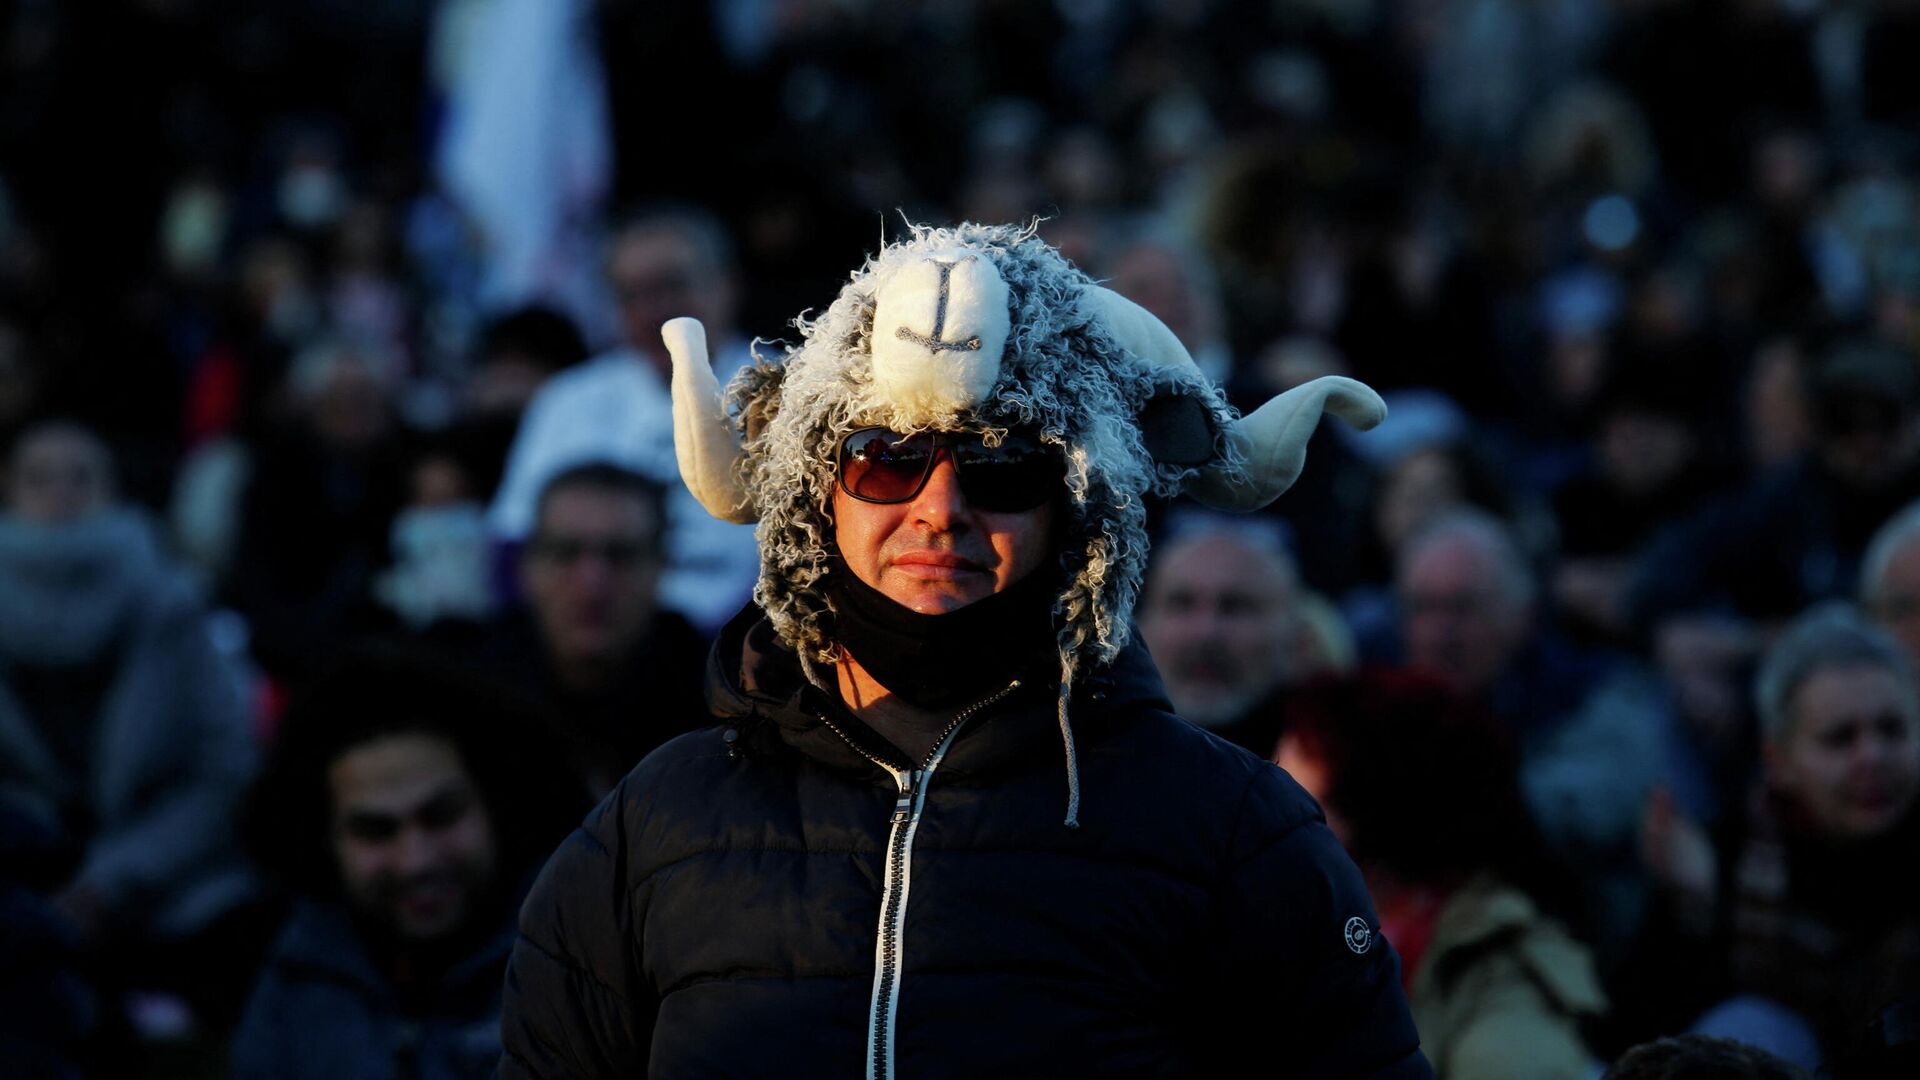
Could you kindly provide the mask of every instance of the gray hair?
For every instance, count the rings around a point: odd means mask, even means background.
[[[1193,542],[1218,537],[1231,538],[1267,560],[1292,583],[1297,584],[1299,580],[1298,566],[1287,539],[1289,529],[1281,519],[1265,515],[1245,516],[1220,513],[1181,505],[1169,513],[1157,545],[1157,554],[1164,556]],[[1150,556],[1148,573],[1151,577],[1153,560]]]
[[[1492,558],[1502,594],[1521,610],[1530,609],[1535,599],[1536,585],[1531,565],[1509,527],[1497,517],[1475,508],[1461,507],[1443,512],[1415,531],[1404,544],[1398,563],[1401,578],[1416,557],[1430,547],[1446,541],[1464,540]]]
[[[1816,673],[1827,668],[1866,665],[1885,669],[1896,678],[1910,714],[1920,709],[1920,692],[1916,691],[1914,672],[1906,654],[1892,638],[1864,620],[1852,606],[1838,601],[1817,606],[1794,620],[1765,655],[1754,683],[1755,702],[1765,739],[1776,743],[1789,735],[1793,721],[1790,705],[1802,685]]]
[[[1862,562],[1857,585],[1857,597],[1862,607],[1877,615],[1882,602],[1888,568],[1895,557],[1910,543],[1920,538],[1920,499],[1907,505],[1882,524],[1872,537]]]

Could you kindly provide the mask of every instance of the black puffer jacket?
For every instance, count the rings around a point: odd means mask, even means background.
[[[1295,1076],[1428,1076],[1399,982],[1397,957],[1381,938],[1363,883],[1310,798],[1280,770],[1171,716],[1149,657],[1137,644],[1072,703],[1082,794],[1079,829],[1063,827],[1067,789],[1052,688],[1021,686],[974,710],[901,792],[885,743],[798,677],[797,665],[764,624],[741,618],[723,633],[714,654],[737,659],[720,671],[711,701],[729,725],[679,737],[641,763],[551,859],[525,908],[506,988],[502,1077],[881,1076],[1182,1076],[1254,1071]]]

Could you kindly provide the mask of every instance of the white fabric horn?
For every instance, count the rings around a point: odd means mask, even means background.
[[[1341,376],[1324,376],[1280,394],[1234,424],[1227,434],[1245,460],[1245,475],[1236,479],[1218,465],[1203,469],[1188,484],[1185,491],[1200,502],[1220,510],[1254,511],[1274,501],[1295,482],[1305,462],[1306,446],[1324,412],[1329,412],[1361,430],[1371,429],[1385,419],[1387,408],[1379,395],[1363,383]]]
[[[1369,386],[1347,377],[1324,376],[1284,392],[1233,424],[1226,433],[1246,470],[1237,478],[1220,462],[1204,467],[1186,484],[1186,492],[1202,503],[1220,510],[1243,512],[1264,508],[1292,485],[1304,465],[1306,445],[1324,412],[1330,412],[1362,431],[1378,425],[1386,417],[1386,404]],[[1083,306],[1103,321],[1111,334],[1123,347],[1153,367],[1188,371],[1199,376],[1197,365],[1172,331],[1148,310],[1113,291],[1097,285],[1083,293]]]
[[[1082,308],[1102,321],[1117,342],[1153,367],[1179,369],[1199,375],[1199,369],[1188,351],[1173,332],[1159,318],[1143,307],[1115,291],[1096,285],[1082,293]]]
[[[759,517],[737,473],[743,450],[729,424],[720,387],[710,365],[704,326],[698,319],[680,316],[662,325],[662,337],[672,361],[671,391],[673,407],[674,444],[681,475],[688,489],[711,515],[722,520],[743,524],[752,523]]]

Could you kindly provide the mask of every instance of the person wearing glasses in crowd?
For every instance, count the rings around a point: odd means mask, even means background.
[[[686,618],[658,602],[667,514],[665,488],[650,478],[612,462],[591,462],[563,469],[541,489],[531,536],[521,551],[519,572],[527,607],[499,622],[472,657],[486,673],[543,707],[557,744],[595,799],[603,795],[643,756],[671,737],[706,723],[701,694],[705,644]]]
[[[1028,229],[967,225],[915,231],[875,255],[779,364],[759,364],[734,379],[729,409],[710,371],[698,322],[670,321],[676,448],[687,486],[717,517],[757,521],[762,564],[754,602],[721,632],[710,670],[709,701],[721,723],[674,740],[643,761],[553,856],[525,906],[507,980],[501,1077],[758,1075],[1208,1075],[1248,1064],[1309,1076],[1429,1076],[1389,947],[1359,876],[1310,798],[1280,770],[1174,716],[1130,621],[1147,554],[1144,499],[1186,492],[1225,510],[1264,506],[1294,480],[1323,409],[1368,426],[1384,414],[1376,394],[1349,379],[1310,383],[1239,419],[1162,323],[1081,274]]]

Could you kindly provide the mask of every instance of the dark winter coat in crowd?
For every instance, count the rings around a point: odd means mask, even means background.
[[[100,1012],[97,996],[86,980],[78,942],[43,897],[58,884],[61,838],[15,805],[14,799],[0,794],[0,1059],[13,1074],[60,1080],[88,1075],[82,1067],[88,1045],[98,1043]]]
[[[1429,1076],[1400,984],[1396,955],[1380,936],[1364,885],[1311,799],[1281,771],[1173,717],[1146,652],[1137,642],[1106,672],[1087,679],[1072,703],[1082,798],[1078,829],[1064,826],[1068,783],[1051,685],[1018,685],[965,711],[921,769],[910,770],[881,738],[800,677],[796,660],[750,608],[721,634],[709,697],[726,724],[678,738],[645,760],[553,856],[529,900],[508,972],[502,1077],[865,1075],[1069,1076],[1218,1074],[1254,1062],[1291,1076]]]
[[[1618,948],[1633,936],[1646,910],[1648,885],[1638,855],[1638,830],[1647,799],[1671,774],[1666,735],[1675,722],[1665,687],[1640,665],[1614,653],[1578,647],[1555,634],[1536,633],[1492,687],[1486,699],[1495,715],[1508,724],[1521,741],[1521,790],[1538,829],[1583,893],[1587,932],[1603,952]]]
[[[616,680],[596,692],[569,691],[555,672],[531,617],[522,610],[504,618],[461,656],[488,677],[520,694],[547,718],[556,748],[597,799],[652,750],[675,736],[712,722],[705,709],[703,694],[706,643],[678,612],[658,611],[643,637],[619,666]]]
[[[38,524],[0,515],[0,703],[0,787],[82,852],[75,881],[98,893],[118,931],[161,937],[187,937],[236,907],[254,888],[233,834],[234,817],[254,766],[254,748],[236,675],[215,648],[199,598],[182,573],[164,563],[149,520],[131,510],[114,510],[68,524]]]
[[[352,455],[329,450],[314,436],[296,428],[265,441],[257,453],[242,503],[238,538],[227,588],[231,604],[248,617],[254,654],[271,674],[284,678],[311,674],[311,665],[353,633],[387,629],[391,621],[375,604],[372,591],[376,573],[389,562],[389,527],[403,504],[404,457],[396,441],[385,441]]]
[[[1747,487],[1703,507],[1698,513],[1656,536],[1641,557],[1629,602],[1633,621],[1644,629],[1677,612],[1729,609],[1755,619],[1787,618],[1819,600],[1848,595],[1853,588],[1866,547],[1878,527],[1920,493],[1920,468],[1907,468],[1877,491],[1861,491],[1848,487],[1815,460],[1807,460],[1761,475]]]
[[[1817,836],[1802,825],[1790,804],[1761,792],[1752,799],[1745,835],[1722,878],[1729,886],[1727,921],[1731,985],[1734,992],[1762,994],[1789,1006],[1809,1021],[1830,1057],[1851,1057],[1863,1052],[1869,1022],[1898,998],[1920,994],[1920,810],[1910,811],[1903,822],[1882,836],[1849,845]]]
[[[302,899],[275,942],[236,1033],[231,1054],[234,1080],[380,1080],[401,1076],[417,1080],[481,1080],[492,1075],[500,1050],[498,1018],[502,975],[514,938],[510,920],[495,922],[493,933],[438,975],[402,992],[379,970],[363,936],[342,906]]]

